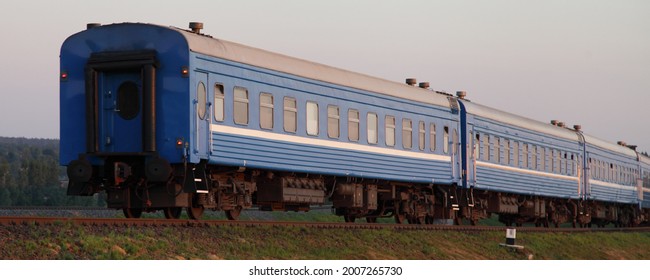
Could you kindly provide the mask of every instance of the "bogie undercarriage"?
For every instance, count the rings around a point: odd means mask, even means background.
[[[108,207],[122,210],[127,218],[139,218],[143,212],[162,211],[167,219],[179,219],[184,208],[190,219],[200,219],[205,210],[224,211],[228,219],[237,220],[243,210],[255,206],[264,211],[309,211],[311,205],[323,205],[331,201],[334,214],[342,216],[346,222],[355,222],[358,218],[370,223],[375,223],[381,218],[390,218],[396,223],[427,224],[439,223],[446,224],[474,224],[497,213],[500,222],[508,226],[521,226],[525,223],[546,227],[569,223],[574,227],[603,227],[609,224],[616,226],[634,226],[648,222],[649,211],[633,205],[531,196],[464,189],[453,185],[418,184],[280,172],[208,165],[203,162],[199,164],[170,165],[163,160],[151,160],[147,163],[140,157],[117,157],[105,162],[104,168],[93,168],[92,174],[99,175],[83,183],[71,181],[68,193],[74,195],[89,195],[106,190]]]

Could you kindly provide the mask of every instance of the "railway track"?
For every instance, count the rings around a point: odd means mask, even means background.
[[[325,229],[371,229],[378,230],[382,229],[403,230],[449,231],[471,232],[494,231],[504,231],[508,227],[496,226],[472,226],[398,224],[364,223],[307,222],[297,221],[240,221],[218,220],[201,220],[147,219],[103,218],[31,217],[0,217],[0,225],[23,225],[27,224],[42,225],[47,225],[63,223],[70,223],[88,226],[142,227],[205,227],[218,226],[269,227],[301,227]],[[650,232],[650,227],[612,228],[559,228],[517,227],[518,232],[565,232],[569,233],[592,232]]]

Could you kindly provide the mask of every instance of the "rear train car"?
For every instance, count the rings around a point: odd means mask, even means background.
[[[109,207],[123,210],[126,217],[139,217],[143,211],[163,210],[167,218],[178,218],[183,207],[191,218],[200,218],[205,209],[224,210],[229,218],[236,219],[242,209],[256,205],[265,210],[308,210],[310,205],[319,205],[331,200],[337,214],[349,221],[362,217],[371,222],[380,217],[394,217],[398,221],[425,222],[434,220],[434,204],[445,210],[453,197],[450,189],[461,181],[458,131],[460,127],[457,102],[455,98],[420,88],[387,81],[213,38],[200,33],[201,24],[192,24],[193,31],[147,24],[126,23],[101,26],[89,25],[89,29],[69,37],[61,47],[61,164],[68,166],[68,195],[90,195],[106,191]],[[448,218],[451,213],[440,210],[436,213]]]

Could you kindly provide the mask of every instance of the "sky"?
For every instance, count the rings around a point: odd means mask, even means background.
[[[18,137],[59,138],[59,93],[58,83],[60,46],[67,37],[86,28],[87,23],[143,22],[187,28],[190,21],[204,22],[204,33],[223,39],[398,82],[411,77],[430,82],[432,89],[453,93],[460,90],[467,91],[468,98],[475,102],[544,122],[557,119],[569,125],[580,124],[586,133],[611,142],[621,140],[638,145],[640,151],[650,151],[650,5],[650,1],[551,0],[547,1],[503,0],[479,1],[418,1],[344,0],[311,1],[291,0],[261,1],[76,1],[70,0],[36,1],[1,1],[0,11],[0,136]]]

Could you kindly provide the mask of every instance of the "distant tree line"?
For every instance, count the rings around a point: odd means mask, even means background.
[[[67,185],[67,178],[65,168],[59,165],[59,141],[51,139],[33,139],[0,137],[0,206],[105,206],[105,200],[97,197],[79,197],[66,195]]]

